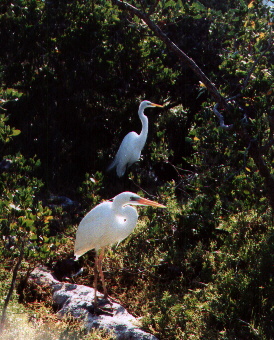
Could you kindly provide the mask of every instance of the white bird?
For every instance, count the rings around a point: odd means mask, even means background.
[[[141,102],[139,107],[138,114],[140,119],[142,123],[142,129],[139,135],[133,131],[127,134],[124,138],[113,161],[109,167],[108,166],[108,171],[116,167],[116,172],[118,177],[122,177],[128,167],[139,160],[142,150],[146,142],[147,137],[148,133],[148,118],[144,114],[144,109],[150,107],[164,107],[161,105],[152,103],[146,100]]]
[[[138,214],[135,208],[130,205],[148,205],[161,208],[165,208],[165,206],[156,202],[143,198],[136,194],[131,192],[124,192],[114,197],[113,201],[106,201],[98,205],[88,212],[86,216],[81,221],[78,227],[76,234],[74,253],[76,260],[85,253],[90,250],[95,249],[96,253],[95,259],[94,278],[94,289],[95,291],[94,304],[97,304],[97,299],[96,295],[97,289],[97,285],[98,269],[101,278],[104,294],[104,299],[108,296],[103,274],[102,269],[102,262],[104,254],[104,250],[106,246],[119,242],[126,238],[133,230],[137,224]]]

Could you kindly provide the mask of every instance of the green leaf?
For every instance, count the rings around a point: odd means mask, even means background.
[[[22,132],[18,129],[16,129],[12,131],[12,136],[17,136]]]
[[[202,3],[198,2],[194,2],[192,5],[193,8],[194,6],[197,10],[201,10],[204,11],[206,9],[204,5]]]

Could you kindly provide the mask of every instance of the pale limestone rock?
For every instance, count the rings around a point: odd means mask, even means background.
[[[102,308],[112,311],[110,313],[98,315],[94,314],[93,302],[94,296],[94,289],[87,286],[61,282],[55,279],[49,271],[44,268],[36,268],[31,274],[30,279],[32,282],[43,288],[51,288],[53,293],[52,298],[54,307],[55,307],[59,316],[62,317],[70,315],[76,318],[81,318],[83,321],[87,330],[89,331],[93,328],[97,328],[106,330],[115,335],[117,340],[158,340],[155,336],[145,332],[138,327],[138,321],[135,317],[128,313],[126,309],[116,302],[111,300],[105,301],[103,299],[103,295],[97,291],[97,295],[100,301],[104,301],[105,303]]]

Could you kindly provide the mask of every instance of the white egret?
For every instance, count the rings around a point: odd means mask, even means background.
[[[94,249],[96,250],[94,276],[94,286],[95,292],[94,303],[97,304],[97,296],[96,298],[97,287],[98,269],[103,286],[104,298],[108,296],[103,274],[102,269],[102,262],[104,254],[104,250],[106,246],[119,242],[126,238],[133,230],[137,224],[138,214],[135,208],[130,205],[148,205],[161,208],[165,208],[165,206],[156,202],[143,198],[136,194],[131,192],[124,192],[114,197],[113,201],[106,201],[98,205],[89,212],[87,214],[81,221],[76,232],[76,238],[74,250],[74,254],[77,259],[88,251]]]
[[[144,109],[151,107],[164,107],[161,105],[152,103],[152,102],[146,100],[141,102],[138,112],[139,117],[142,123],[142,129],[139,135],[133,131],[127,134],[124,138],[113,161],[109,167],[108,166],[108,171],[116,167],[116,172],[118,177],[122,177],[128,167],[139,160],[142,150],[146,142],[147,137],[148,133],[148,119],[146,115],[144,115]]]

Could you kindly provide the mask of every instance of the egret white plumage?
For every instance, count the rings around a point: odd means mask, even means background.
[[[97,288],[98,268],[101,279],[105,298],[108,296],[103,274],[102,269],[102,262],[104,254],[104,250],[106,246],[119,242],[126,238],[133,230],[137,224],[138,214],[135,208],[130,205],[144,205],[162,208],[165,208],[165,206],[156,202],[143,198],[136,194],[131,192],[124,192],[114,197],[113,201],[108,201],[101,203],[91,210],[81,221],[78,227],[76,234],[74,253],[76,260],[85,253],[90,250],[95,249],[96,253],[95,259],[94,278],[94,283],[95,295],[94,302],[97,303],[97,298],[96,296]]]
[[[146,100],[141,102],[138,112],[139,117],[142,123],[142,129],[139,135],[133,131],[127,134],[124,138],[112,163],[108,168],[108,171],[116,167],[116,172],[118,177],[122,177],[128,167],[139,160],[142,150],[146,142],[147,137],[148,133],[148,119],[146,115],[144,115],[144,109],[151,107],[163,107],[162,105],[156,104]]]

